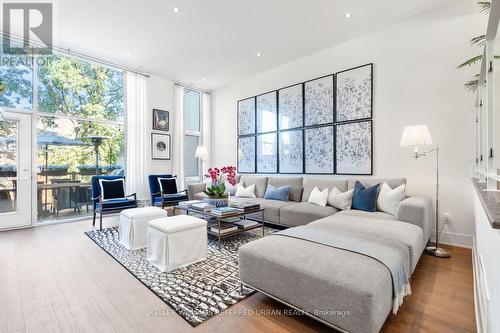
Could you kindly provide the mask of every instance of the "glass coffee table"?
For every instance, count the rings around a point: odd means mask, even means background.
[[[202,211],[194,209],[190,207],[183,207],[178,205],[173,207],[173,214],[175,215],[177,210],[184,211],[187,215],[194,214],[198,214],[202,216],[207,217],[211,219],[207,225],[207,230],[208,234],[218,237],[219,251],[221,247],[221,239],[222,239],[238,235],[248,231],[253,230],[260,228],[262,229],[262,236],[264,236],[265,229],[264,228],[264,208],[262,208],[246,212],[240,211],[229,214],[222,216],[214,214],[209,211]],[[250,226],[246,228],[239,228],[236,230],[224,233],[221,233],[221,224],[231,224],[231,222],[222,221],[225,219],[237,217],[241,219],[246,220],[247,215],[253,214],[260,213],[260,221],[257,221],[257,224]],[[218,232],[210,230],[213,226],[217,226]],[[253,216],[251,220],[255,221],[256,220]]]

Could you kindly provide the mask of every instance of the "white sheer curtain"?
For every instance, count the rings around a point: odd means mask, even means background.
[[[184,127],[183,110],[184,88],[178,85],[174,85],[174,106],[173,117],[174,121],[172,142],[173,146],[173,154],[172,158],[173,166],[173,174],[177,176],[177,185],[179,189],[184,189]]]
[[[149,195],[147,180],[149,155],[148,155],[150,144],[148,134],[149,124],[148,120],[147,97],[147,79],[145,76],[127,72],[126,80],[127,92],[127,129],[126,134],[127,138],[126,177],[126,188],[127,194],[137,193],[137,199],[147,199]]]
[[[201,169],[202,179],[203,181],[203,176],[207,169],[212,166],[211,163],[211,153],[212,155],[211,146],[211,130],[210,132],[211,124],[211,95],[206,93],[202,93],[202,108],[203,116],[202,115],[203,122],[203,146],[208,150],[208,156],[202,161],[201,165],[202,171]]]

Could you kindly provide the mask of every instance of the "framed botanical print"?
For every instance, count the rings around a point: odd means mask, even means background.
[[[340,122],[367,119],[372,118],[372,101],[373,87],[372,83],[373,69],[373,64],[366,65],[340,72],[336,74],[336,122]]]
[[[256,137],[257,143],[256,147],[257,151],[256,155],[257,161],[257,173],[278,173],[277,156],[277,133],[276,132],[272,133],[259,135]]]
[[[280,89],[278,92],[278,103],[279,107],[278,114],[278,126],[280,130],[284,130],[289,129],[298,128],[303,126],[303,84],[297,84],[292,86]]]
[[[238,131],[238,135],[247,135],[255,133],[255,98],[254,97],[238,101],[237,105]]]
[[[257,133],[263,133],[276,131],[277,127],[277,96],[276,91],[271,92],[256,96],[256,118],[257,116],[256,129]]]
[[[361,175],[372,175],[372,157],[373,153],[372,132],[372,120],[366,121],[354,122],[336,125],[336,171],[338,174]]]
[[[255,145],[255,136],[250,136],[248,137],[242,137],[238,138],[238,163],[237,168],[239,173],[255,173],[255,152],[256,154]]]
[[[153,130],[165,131],[169,131],[169,112],[167,111],[157,109],[153,109]]]
[[[334,174],[334,146],[333,125],[321,127],[310,128],[304,129],[305,137],[305,173],[314,174]]]
[[[152,160],[170,160],[171,156],[171,137],[169,134],[165,134],[151,133],[152,145]]]
[[[279,173],[303,173],[303,158],[304,154],[303,143],[303,132],[302,128],[297,130],[293,130],[283,131],[279,132]]]
[[[305,126],[310,126],[326,124],[330,124],[334,122],[334,75],[330,75],[324,77],[305,82],[304,85],[305,103],[304,101]]]

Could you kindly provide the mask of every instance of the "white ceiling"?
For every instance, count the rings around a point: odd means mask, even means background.
[[[240,78],[267,70],[372,31],[444,5],[450,1],[422,0],[150,0],[146,1],[128,0],[58,0],[55,5],[56,45],[127,66],[155,75],[210,90],[216,89]],[[343,18],[346,12],[352,13],[350,19]],[[179,8],[179,13],[172,12],[175,7]],[[256,56],[257,51],[261,53],[261,57]]]

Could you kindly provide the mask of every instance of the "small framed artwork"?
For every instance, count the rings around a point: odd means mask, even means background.
[[[279,173],[303,173],[303,129],[296,130],[282,131],[279,134],[279,147],[278,151],[279,161]]]
[[[292,86],[281,89],[278,92],[278,103],[279,107],[278,114],[279,129],[282,130],[298,128],[303,126],[303,84],[298,84]]]
[[[323,127],[318,127],[305,129],[305,153],[305,173],[312,174],[334,174],[334,139],[333,126],[325,126]]]
[[[373,153],[372,132],[372,120],[367,121],[354,122],[336,125],[336,173],[350,175],[372,175],[373,171],[372,158]]]
[[[242,137],[238,138],[238,173],[255,173],[255,136],[250,136],[248,137]]]
[[[276,131],[277,127],[277,95],[276,91],[263,94],[256,97],[256,105],[257,127],[257,133],[263,133]]]
[[[169,131],[169,111],[166,111],[157,109],[153,109],[153,130],[165,131]]]
[[[369,64],[340,72],[336,74],[336,121],[339,122],[368,119],[372,117],[372,106],[373,84],[372,75],[373,77],[373,64]]]
[[[256,147],[257,151],[256,155],[257,161],[257,173],[278,173],[277,156],[277,134],[275,131],[274,133],[264,134],[257,136],[257,143]]]
[[[152,145],[152,160],[170,160],[171,156],[171,137],[169,134],[165,134],[151,133]]]
[[[305,82],[304,85],[305,103],[304,101],[305,126],[310,126],[326,124],[330,124],[334,122],[334,76],[332,75],[331,75]]]
[[[254,97],[243,100],[237,102],[237,115],[238,135],[245,135],[254,134],[255,132],[255,99]]]

